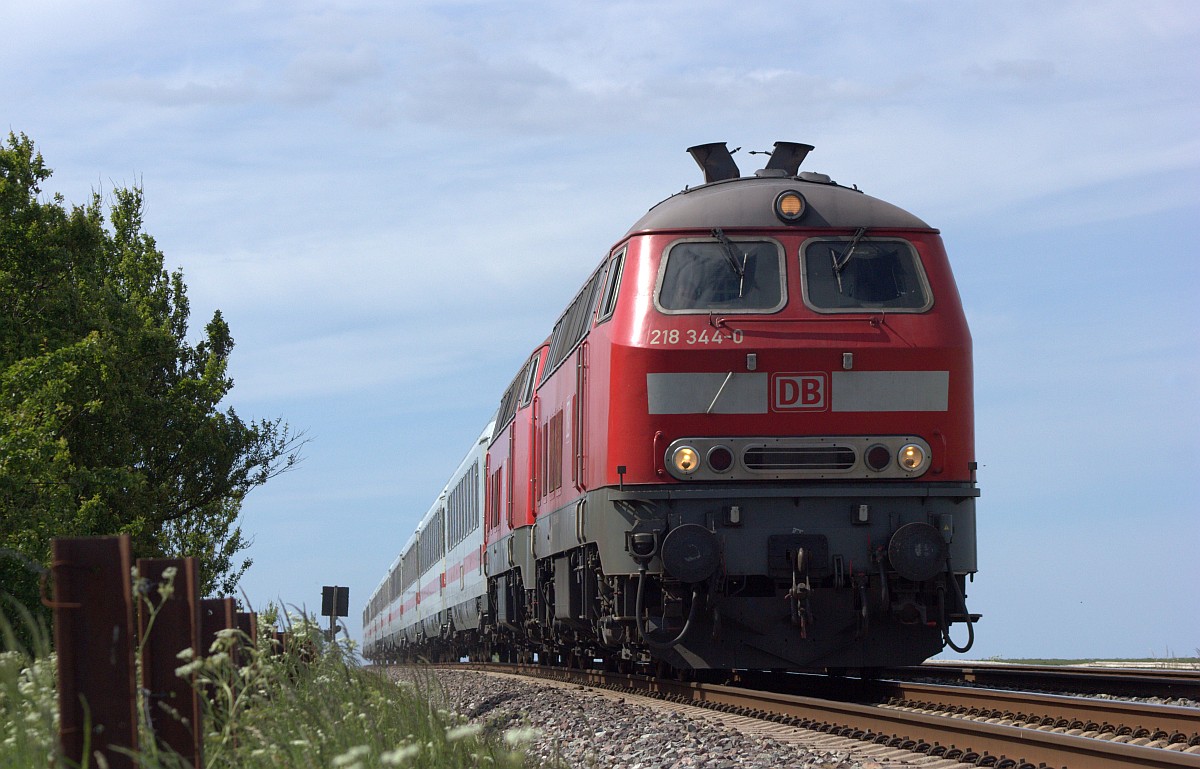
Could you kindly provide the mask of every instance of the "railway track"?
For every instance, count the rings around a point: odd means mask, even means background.
[[[890,681],[865,682],[853,679],[825,679],[818,697],[795,693],[803,684],[789,677],[775,677],[788,691],[658,679],[644,676],[526,665],[466,665],[472,669],[507,672],[658,699],[689,707],[703,707],[739,718],[860,741],[863,752],[895,756],[896,751],[908,751],[913,761],[938,761],[938,765],[962,764],[1017,769],[1064,767],[1071,769],[1114,769],[1118,767],[1200,767],[1200,709],[1065,696]]]
[[[1200,670],[1181,668],[1123,668],[1077,667],[976,663],[964,664],[932,663],[923,666],[895,668],[881,671],[884,678],[904,680],[921,680],[1031,691],[1040,691],[1124,697],[1178,699],[1200,702]]]

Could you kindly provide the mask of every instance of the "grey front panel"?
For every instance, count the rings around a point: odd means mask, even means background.
[[[698,372],[647,373],[648,414],[763,414],[772,409],[787,411],[795,407],[781,402],[771,403],[770,377],[769,373]],[[949,371],[835,371],[830,373],[830,410],[834,412],[943,412],[948,410]]]
[[[949,371],[882,371],[838,372],[831,372],[832,412],[857,412],[948,411]]]
[[[705,413],[728,414],[755,414],[766,413],[768,409],[768,375],[763,373],[647,373],[648,406],[650,414],[686,414]]]

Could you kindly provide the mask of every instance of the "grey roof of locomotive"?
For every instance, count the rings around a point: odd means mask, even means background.
[[[742,177],[729,149],[723,141],[689,147],[688,151],[704,172],[706,184],[684,190],[656,205],[634,225],[626,235],[655,230],[780,227],[783,222],[775,216],[775,200],[783,191],[796,190],[806,199],[806,210],[801,218],[788,226],[840,228],[899,228],[932,229],[925,222],[897,206],[835,183],[825,174],[798,171],[813,145],[781,141],[775,143],[772,151],[763,153],[769,156],[767,166],[750,177]]]
[[[784,225],[774,214],[774,199],[784,190],[795,190],[805,197],[807,211],[795,227],[932,229],[927,223],[901,208],[853,189],[835,184],[822,174],[802,172],[794,176],[760,176],[729,179],[686,189],[654,206],[631,227],[627,235],[652,230],[731,228],[776,228]]]

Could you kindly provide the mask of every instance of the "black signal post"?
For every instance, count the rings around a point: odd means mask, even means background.
[[[334,586],[322,586],[322,616],[329,616],[329,638],[332,642],[336,637],[336,617],[348,617],[348,587]]]

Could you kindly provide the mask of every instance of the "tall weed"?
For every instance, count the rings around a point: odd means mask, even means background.
[[[287,649],[277,648],[269,621],[254,641],[236,630],[222,631],[209,649],[183,651],[175,674],[189,678],[201,694],[205,769],[365,769],[377,767],[409,767],[451,769],[483,766],[513,769],[524,766],[523,744],[534,736],[526,729],[495,736],[436,706],[443,700],[432,675],[398,683],[375,671],[360,667],[352,642],[330,642],[313,619],[298,614],[290,617]],[[21,646],[6,615],[0,610],[0,631],[4,651],[0,653],[0,766],[6,769],[92,769],[98,765],[94,759],[77,768],[66,763],[58,746],[55,662],[44,628],[30,635],[38,640],[33,650]],[[179,769],[183,764],[179,756],[155,744],[143,723],[143,750],[133,758],[144,769]],[[24,622],[34,621],[19,607],[11,607]],[[142,585],[141,596],[154,595]]]

